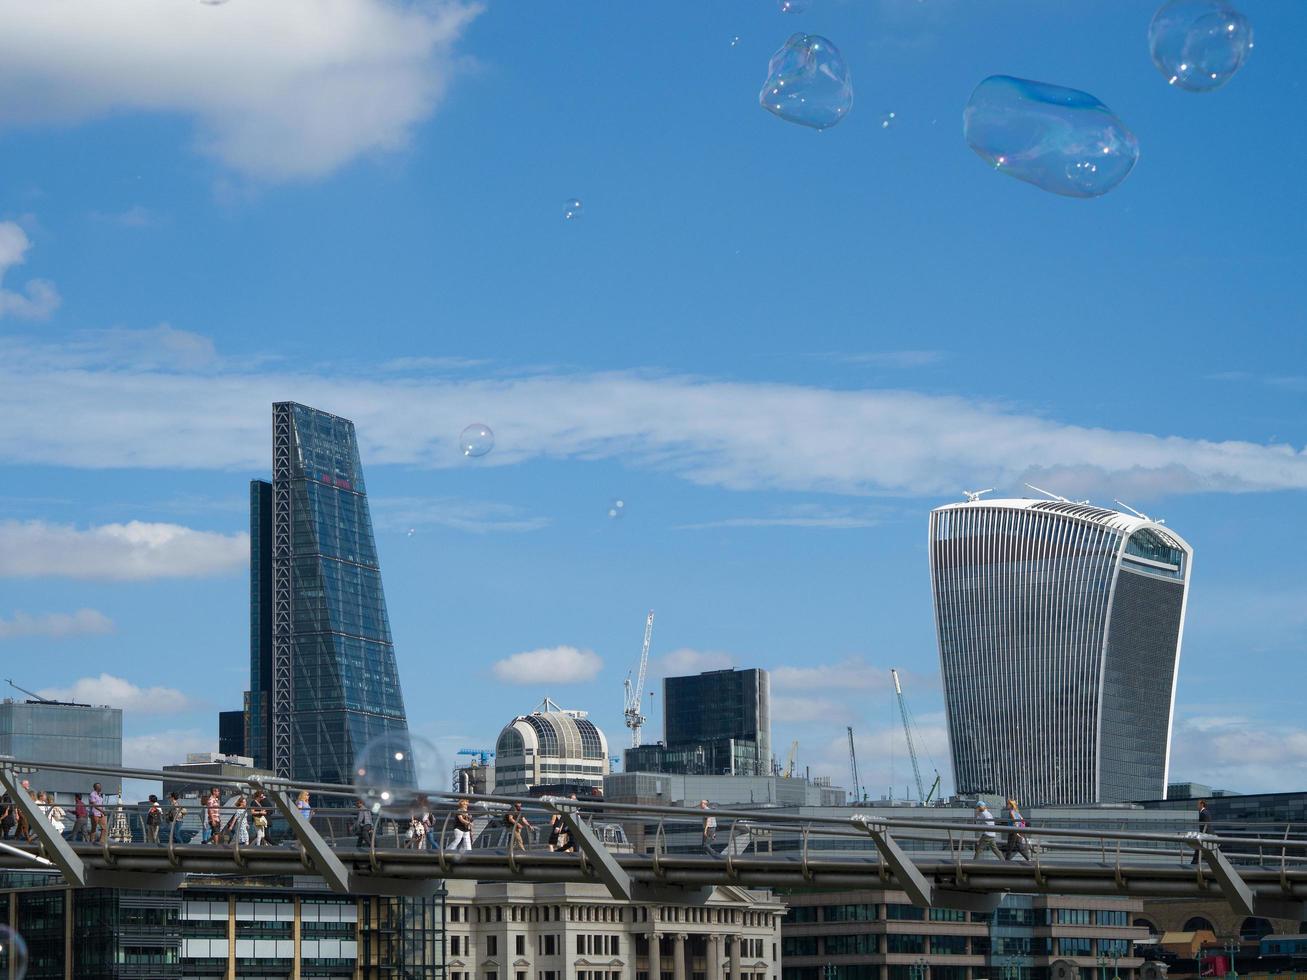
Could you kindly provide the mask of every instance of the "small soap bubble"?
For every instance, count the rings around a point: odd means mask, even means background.
[[[407,534],[408,537],[413,537],[416,532],[416,528],[409,528]]]
[[[881,117],[881,128],[886,129],[890,128],[896,122],[896,114],[891,111],[884,113]]]
[[[730,47],[735,48],[740,44],[741,39],[739,35],[734,35],[730,42]]]
[[[1250,22],[1232,6],[1222,0],[1170,0],[1157,10],[1149,26],[1149,46],[1154,64],[1171,85],[1193,92],[1211,91],[1221,87],[1237,73],[1253,48],[1253,31]]]
[[[396,819],[403,819],[411,816],[426,805],[426,792],[443,790],[448,777],[448,771],[440,754],[433,744],[421,736],[404,730],[383,733],[372,738],[355,757],[352,783],[358,796],[373,813]]]
[[[12,977],[16,980],[24,980],[28,971],[29,959],[27,945],[21,934],[0,923],[0,978],[8,978]]]
[[[571,198],[565,203],[564,216],[566,220],[575,220],[581,217],[583,208],[582,200],[576,198]]]
[[[778,0],[780,12],[786,14],[794,14],[806,12],[810,5],[808,0]]]
[[[760,106],[782,119],[821,130],[835,125],[847,115],[853,103],[853,88],[849,71],[839,51],[832,42],[822,36],[796,33],[770,59],[767,79],[759,93]]]
[[[460,435],[460,449],[465,457],[483,457],[493,449],[495,441],[494,434],[490,428],[482,424],[473,424],[466,427]]]
[[[608,511],[608,517],[612,519],[621,518],[624,514],[626,505],[624,499],[619,498],[611,501]]]
[[[1073,89],[1005,76],[990,76],[975,89],[964,113],[964,136],[973,150],[1003,173],[1059,195],[1083,198],[1102,196],[1122,182],[1138,160],[1139,148],[1134,134],[1102,103],[1090,94]]]

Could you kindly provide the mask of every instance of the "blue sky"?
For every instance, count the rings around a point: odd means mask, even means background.
[[[782,15],[771,1],[439,4],[360,0],[201,3],[192,0],[68,1],[59,7],[0,0],[0,419],[0,659],[18,683],[125,705],[128,762],[159,765],[216,741],[216,710],[237,707],[248,680],[246,484],[270,469],[270,402],[296,399],[357,420],[410,720],[446,752],[492,744],[501,724],[546,696],[589,711],[620,747],[621,681],[637,657],[645,611],[655,608],[654,674],[730,664],[773,668],[778,754],[797,738],[799,765],[843,778],[846,724],[858,731],[860,766],[873,793],[908,781],[887,670],[902,668],[934,762],[947,769],[924,545],[928,509],[980,485],[1019,495],[1023,479],[1106,504],[1115,496],[1168,521],[1197,551],[1177,700],[1173,776],[1244,789],[1304,788],[1307,745],[1297,690],[1307,615],[1304,312],[1299,43],[1307,8],[1268,0],[1241,2],[1258,40],[1248,64],[1225,89],[1197,96],[1169,88],[1147,56],[1148,4],[935,0],[814,0],[805,15]],[[1064,200],[993,172],[962,141],[961,112],[977,82],[999,72],[1084,89],[1108,104],[1140,138],[1141,163],[1119,188],[1099,200]],[[756,105],[770,55],[797,29],[826,35],[841,48],[854,76],[853,112],[822,133],[782,122]],[[496,430],[496,451],[479,461],[458,455],[458,432],[475,420]],[[562,217],[573,195],[584,202],[580,220]]]

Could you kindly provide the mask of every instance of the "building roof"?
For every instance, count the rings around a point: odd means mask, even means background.
[[[1163,522],[1145,517],[1104,508],[1083,502],[1037,498],[983,498],[975,500],[965,500],[936,507],[934,512],[953,512],[974,509],[998,509],[1025,510],[1059,515],[1076,520],[1110,528],[1128,535],[1145,528],[1152,530],[1181,550],[1192,554],[1192,549],[1183,539],[1168,528],[1163,528]]]

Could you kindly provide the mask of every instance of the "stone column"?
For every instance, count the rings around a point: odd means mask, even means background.
[[[738,935],[733,935],[729,937],[730,949],[730,980],[741,980],[741,960],[740,951],[741,937]]]
[[[661,980],[661,941],[662,937],[660,933],[651,932],[649,936],[649,967],[648,974],[649,980]]]
[[[722,980],[721,975],[722,952],[721,945],[721,937],[716,934],[711,934],[706,937],[706,974],[707,980]]]
[[[673,959],[673,972],[674,980],[686,980],[686,958],[687,952],[686,947],[687,933],[678,933],[674,936]]]

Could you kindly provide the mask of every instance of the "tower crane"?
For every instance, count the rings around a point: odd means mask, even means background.
[[[654,611],[650,609],[646,621],[642,649],[639,661],[637,679],[633,685],[629,670],[624,683],[624,723],[631,731],[631,747],[639,747],[641,743],[641,729],[647,719],[641,711],[644,685],[646,677],[654,618]]]
[[[928,804],[938,788],[940,781],[939,773],[935,772],[935,779],[928,794],[925,788],[920,771],[917,753],[913,739],[910,715],[902,689],[899,675],[896,668],[891,670],[896,695],[903,723],[908,753],[910,758],[919,799],[923,805]]]
[[[787,765],[783,772],[784,778],[792,778],[794,771],[797,751],[799,744],[798,740],[794,740],[790,747]]]
[[[860,786],[854,739],[853,727],[849,726],[847,728],[849,748],[849,753],[854,797],[855,801],[860,801],[862,797]]]

